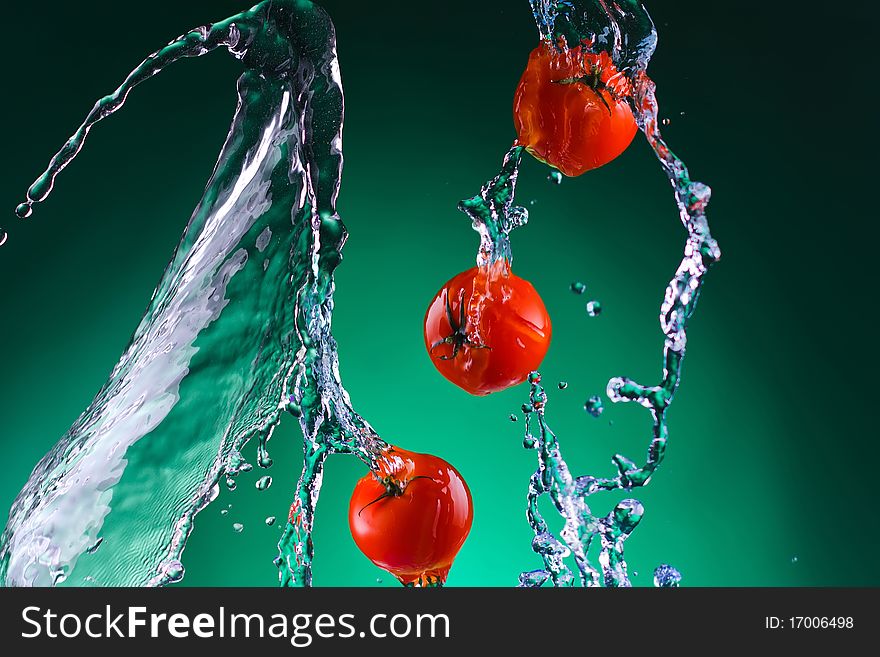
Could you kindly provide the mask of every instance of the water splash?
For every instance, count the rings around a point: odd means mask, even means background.
[[[549,582],[556,586],[572,586],[577,580],[564,559],[574,557],[581,585],[631,586],[624,557],[624,543],[645,514],[641,503],[633,499],[622,500],[606,517],[593,516],[586,499],[599,491],[630,490],[647,484],[663,460],[668,438],[666,414],[680,382],[681,368],[687,344],[687,323],[695,309],[706,272],[720,257],[720,249],[711,234],[705,214],[711,191],[706,185],[691,180],[687,167],[668,147],[660,132],[655,87],[645,71],[658,41],[654,25],[643,5],[635,0],[581,0],[569,3],[555,0],[531,0],[541,38],[560,47],[584,43],[596,51],[608,51],[619,71],[631,80],[634,91],[631,106],[637,121],[672,185],[681,221],[687,232],[683,258],[666,290],[660,311],[660,324],[664,336],[662,378],[658,385],[646,386],[624,377],[611,378],[606,391],[612,403],[635,401],[650,411],[653,427],[646,460],[641,466],[619,453],[611,459],[618,473],[613,477],[573,476],[561,454],[559,442],[544,420],[547,397],[537,372],[531,375],[529,403],[522,406],[526,417],[524,447],[538,451],[538,466],[529,483],[527,515],[535,536],[532,547],[543,559],[544,568],[522,573],[519,586],[536,587]],[[558,537],[551,532],[538,507],[538,499],[547,494],[565,523]],[[673,567],[663,565],[654,572],[657,586],[678,586],[682,576]],[[591,563],[588,552],[598,536],[600,545],[598,569]],[[591,302],[590,315],[599,314],[598,302]],[[597,405],[588,403],[587,411],[597,411]]]
[[[0,543],[0,581],[8,585],[58,585],[90,578],[99,585],[161,585],[176,581],[177,567],[195,515],[218,495],[221,480],[234,487],[236,475],[250,468],[240,452],[251,438],[259,442],[259,466],[271,466],[266,446],[284,411],[295,408],[306,440],[306,461],[296,494],[299,513],[293,516],[282,540],[281,580],[288,584],[309,584],[311,576],[311,525],[321,483],[321,465],[330,452],[354,453],[368,464],[380,458],[384,444],[352,407],[339,378],[336,345],[330,332],[333,277],[347,233],[335,209],[342,163],[343,97],[332,22],[324,11],[306,0],[271,0],[228,19],[189,31],[143,61],[112,94],[100,99],[29,190],[18,214],[28,214],[51,193],[59,174],[81,151],[91,127],[120,109],[133,88],[182,58],[201,56],[222,46],[246,68],[238,83],[238,104],[230,131],[207,187],[127,349],[94,401],[37,467],[14,503]],[[101,550],[86,551],[102,537]]]

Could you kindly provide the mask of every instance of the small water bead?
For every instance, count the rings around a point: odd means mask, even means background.
[[[171,560],[164,563],[161,568],[161,572],[168,578],[169,583],[173,583],[181,581],[183,578],[185,573],[185,569],[182,563],[178,560]]]
[[[597,418],[604,412],[604,406],[601,397],[597,395],[593,395],[585,402],[584,407],[585,411],[592,416]]]
[[[532,434],[527,434],[523,440],[523,445],[525,449],[534,449],[537,445],[537,440]]]
[[[681,573],[673,567],[667,564],[662,564],[654,570],[654,586],[661,588],[670,588],[679,587],[682,577]]]
[[[510,414],[509,416],[509,420],[512,422],[517,422],[518,420],[517,416],[514,414]]]
[[[560,381],[558,384],[558,388],[559,390],[563,390],[567,388],[568,387],[568,383],[564,381]]]
[[[791,563],[793,564],[798,562],[798,557],[796,556],[792,556],[791,559]]]
[[[259,478],[255,483],[256,489],[262,491],[267,489],[271,486],[272,482],[272,477],[267,475]]]
[[[237,484],[234,478],[230,476],[227,476],[225,480],[225,484],[226,484],[228,490],[233,491],[237,488]]]
[[[663,126],[667,126],[671,124],[671,120],[668,118],[663,118],[661,122],[661,123]]]
[[[268,516],[265,520],[265,525],[270,526],[274,525],[276,521],[276,517],[274,516]]]
[[[572,292],[579,295],[584,294],[586,290],[586,286],[584,283],[577,281],[571,283],[570,288]]]
[[[18,205],[15,210],[15,213],[19,218],[23,219],[27,218],[31,216],[33,212],[32,205],[27,202]]]
[[[528,376],[528,383],[541,383],[541,374],[536,371],[532,371]]]
[[[591,317],[596,317],[600,315],[602,311],[602,307],[600,301],[592,300],[586,304],[586,308],[587,314]]]
[[[547,179],[554,183],[558,185],[562,183],[563,177],[562,173],[557,170],[552,170],[548,176]]]
[[[261,444],[258,448],[258,452],[257,463],[260,468],[267,469],[273,465],[273,460],[270,456],[264,444]]]
[[[8,238],[8,234],[4,229],[0,228],[0,246],[1,246],[6,243],[6,242]]]
[[[534,408],[529,404],[523,404],[521,407],[522,412],[527,414],[533,412]]]
[[[232,527],[233,527],[233,529],[236,533],[240,533],[243,531],[244,527],[242,523],[234,523]]]
[[[382,578],[378,578],[378,576],[375,581],[376,581],[377,584],[382,584],[383,582]]]
[[[223,516],[225,516],[230,512],[226,509],[222,509],[220,512],[220,514]]]

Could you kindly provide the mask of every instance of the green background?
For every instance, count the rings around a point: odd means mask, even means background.
[[[669,414],[671,437],[666,462],[647,488],[635,492],[647,513],[626,547],[634,584],[649,586],[654,566],[671,562],[690,586],[880,585],[876,426],[868,420],[876,350],[863,307],[872,304],[869,217],[877,214],[868,177],[876,167],[858,127],[866,110],[840,90],[864,89],[852,48],[842,59],[814,52],[814,16],[777,8],[677,0],[648,2],[661,39],[652,67],[670,145],[715,192],[708,216],[725,255],[709,276],[692,325],[682,387]],[[421,324],[427,302],[446,279],[472,265],[478,239],[455,206],[494,174],[512,138],[511,97],[537,34],[526,2],[368,3],[326,0],[337,26],[346,102],[345,170],[339,208],[351,234],[338,275],[334,327],[340,346],[342,378],[358,409],[390,443],[443,456],[461,471],[473,491],[476,521],[447,584],[512,586],[521,570],[540,567],[523,510],[526,487],[536,456],[521,447],[523,423],[507,420],[527,398],[525,385],[487,398],[472,398],[444,380],[431,366],[422,343]],[[33,467],[92,400],[126,345],[213,167],[233,112],[239,63],[221,53],[177,65],[133,92],[126,109],[95,129],[80,158],[60,177],[54,196],[24,222],[11,214],[27,187],[101,94],[111,91],[144,56],[191,26],[225,17],[245,7],[232,1],[231,0],[15,4],[7,9],[3,71],[4,142],[0,197],[10,241],[0,249],[0,435],[4,476],[0,480],[0,508],[7,509]],[[599,420],[585,414],[581,404],[617,374],[650,384],[658,381],[662,340],[656,317],[664,288],[680,260],[684,237],[668,183],[641,137],[621,158],[600,170],[553,186],[544,167],[529,158],[522,168],[518,199],[531,210],[531,223],[514,234],[515,270],[539,289],[554,321],[554,341],[542,369],[550,396],[548,415],[574,473],[610,475],[615,451],[641,462],[651,433],[648,412],[634,405],[610,406]],[[184,557],[187,585],[273,585],[279,525],[266,527],[264,516],[285,517],[301,463],[298,426],[289,418],[271,440],[273,486],[258,493],[253,471],[199,516]],[[315,585],[397,585],[358,553],[346,525],[347,497],[365,468],[355,458],[330,457],[315,526]],[[591,497],[592,511],[603,516],[623,494]],[[602,301],[605,313],[591,320],[583,308],[591,297]],[[573,279],[587,283],[586,297],[568,291]]]

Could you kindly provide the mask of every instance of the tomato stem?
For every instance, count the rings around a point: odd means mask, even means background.
[[[601,69],[595,65],[591,65],[589,73],[578,77],[574,77],[557,80],[551,80],[551,83],[558,84],[582,84],[591,89],[607,109],[610,116],[612,113],[612,108],[605,98],[602,92],[607,92],[612,99],[616,102],[620,100],[609,86],[601,80]]]
[[[409,484],[418,479],[429,479],[439,484],[442,482],[426,475],[420,475],[410,479],[405,482],[400,482],[391,477],[380,478],[379,481],[385,488],[385,492],[360,509],[358,513],[359,518],[363,510],[376,503],[389,497],[398,497],[403,494]]]
[[[461,348],[466,346],[473,349],[491,349],[491,347],[483,344],[472,341],[468,335],[466,328],[466,318],[464,298],[465,292],[463,288],[459,293],[459,318],[456,322],[449,299],[448,291],[446,298],[446,312],[447,320],[452,330],[451,334],[436,342],[432,345],[430,351],[432,355],[435,349],[444,344],[451,344],[453,348],[451,356],[438,356],[438,360],[452,360],[456,358]]]

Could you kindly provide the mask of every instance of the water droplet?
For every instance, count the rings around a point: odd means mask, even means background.
[[[252,464],[248,463],[244,463],[239,469],[240,472],[250,472],[253,468]]]
[[[244,527],[242,523],[234,523],[233,525],[233,529],[236,533],[240,533],[243,531]]]
[[[272,232],[269,226],[266,227],[259,236],[256,241],[256,247],[261,254],[266,248],[271,240]]]
[[[600,301],[592,300],[586,304],[587,314],[591,317],[596,317],[600,315],[602,311],[602,307]]]
[[[598,417],[604,412],[604,406],[601,397],[597,395],[592,396],[585,402],[584,407],[585,411],[594,417]]]
[[[586,286],[584,283],[577,281],[571,283],[570,288],[573,293],[578,294],[584,294],[586,290]]]
[[[562,183],[563,177],[562,173],[557,170],[552,170],[548,176],[548,180],[558,185]]]
[[[508,221],[512,227],[517,227],[527,224],[529,217],[529,213],[527,208],[520,206],[515,206],[508,209],[507,216]],[[532,204],[534,204],[533,200]]]
[[[529,404],[523,404],[521,407],[522,412],[525,413],[530,413],[534,411],[533,407]]]
[[[529,374],[528,379],[529,383],[540,383],[541,381],[541,376],[539,372],[535,371],[534,371]]]
[[[98,549],[104,541],[104,537],[100,537],[95,543],[86,549],[87,554],[94,554]]]
[[[0,228],[0,246],[1,246],[6,243],[6,242],[8,238],[8,234],[4,229]]]
[[[260,478],[256,481],[255,486],[258,490],[262,491],[267,489],[271,486],[272,482],[272,477],[267,475]]]
[[[671,120],[668,118],[663,118],[661,122],[663,124],[661,125],[667,126],[671,124]]]
[[[516,415],[514,414],[510,414],[509,416],[509,420],[512,422],[517,422],[518,419]]]
[[[798,562],[798,557],[796,556],[792,556],[791,559],[791,563],[793,563],[793,564]]]
[[[257,463],[260,468],[267,469],[273,465],[273,460],[270,456],[265,446],[265,444],[261,444],[258,448],[258,454]]]
[[[220,512],[221,515],[223,516],[227,515],[229,511],[226,509],[222,509]]]
[[[276,521],[276,517],[274,516],[268,516],[265,520],[265,525],[270,526],[274,525]]]
[[[529,201],[529,205],[533,206],[536,205],[537,201],[533,199],[534,200]]]
[[[18,205],[15,210],[15,214],[20,218],[23,219],[27,218],[31,216],[33,212],[31,203],[26,202]]]
[[[228,490],[232,491],[236,489],[237,485],[237,484],[234,478],[230,476],[226,476],[225,483],[228,489]]]
[[[160,570],[168,579],[168,583],[180,582],[183,578],[185,573],[185,569],[182,563],[178,560],[171,560],[163,563]]]
[[[687,114],[683,111],[681,111],[680,114],[681,117],[685,117],[686,115]]]
[[[664,588],[679,587],[682,577],[681,573],[673,567],[667,564],[662,564],[655,569],[654,574],[654,586]]]
[[[563,390],[567,388],[568,387],[568,383],[564,381],[560,381],[558,384],[558,388],[559,390]]]
[[[537,445],[537,439],[533,436],[531,434],[527,434],[523,440],[523,445],[525,449],[534,449]]]
[[[382,578],[378,578],[377,576],[376,581],[377,584],[382,584],[383,582]]]

